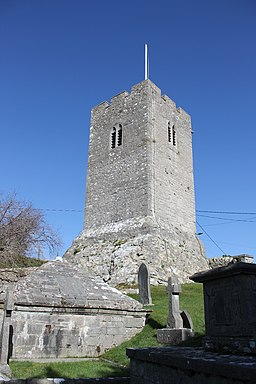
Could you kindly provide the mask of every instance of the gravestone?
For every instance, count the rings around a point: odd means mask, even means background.
[[[148,270],[147,266],[143,263],[142,263],[139,268],[138,274],[138,278],[139,298],[139,302],[143,304],[144,305],[151,305],[152,303],[150,287],[150,282]]]
[[[169,277],[168,282],[167,290],[168,296],[168,306],[169,310],[168,313],[167,326],[166,328],[157,330],[157,338],[158,342],[162,343],[173,344],[178,344],[182,341],[194,336],[193,327],[192,321],[189,315],[186,311],[180,311],[179,306],[179,295],[181,292],[181,286],[177,283],[177,279]]]
[[[181,292],[181,287],[179,283],[178,285],[176,279],[174,279],[170,277],[168,280],[168,285],[167,289],[168,297],[168,306],[169,312],[168,310],[167,328],[181,328],[183,327],[183,323],[179,308],[179,295]]]
[[[196,282],[203,283],[204,295],[206,335],[203,342],[203,345],[206,351],[240,354],[256,354],[256,264],[252,264],[241,262],[226,266],[195,274],[190,278]]]
[[[9,359],[11,354],[12,342],[12,333],[11,316],[13,308],[13,292],[11,288],[7,289],[6,297],[5,306],[4,310],[2,326],[0,342],[0,376],[4,375],[9,376],[11,375],[11,371],[9,367]]]

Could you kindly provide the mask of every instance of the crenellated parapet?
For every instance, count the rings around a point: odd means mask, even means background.
[[[151,80],[147,79],[135,85],[131,88],[131,92],[123,91],[119,93],[111,98],[110,102],[105,101],[96,106],[92,110],[92,115],[101,114],[106,112],[110,113],[112,108],[122,107],[128,103],[135,98],[138,98],[138,101],[143,99],[145,95],[155,98],[157,102],[162,103],[175,112],[173,113],[177,113],[178,118],[183,118],[188,121],[190,121],[190,116],[185,110],[180,107],[177,107],[175,102],[171,98],[166,95],[161,95],[161,89],[154,84]]]

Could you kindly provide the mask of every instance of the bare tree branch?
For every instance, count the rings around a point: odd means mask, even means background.
[[[52,254],[57,251],[61,244],[61,241],[57,233],[46,222],[42,211],[33,208],[32,204],[27,202],[21,202],[17,200],[15,195],[5,197],[0,194],[0,256],[10,258],[17,256],[30,256],[35,254],[39,256],[46,250]]]

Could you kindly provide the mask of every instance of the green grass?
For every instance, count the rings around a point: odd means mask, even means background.
[[[79,377],[94,377],[123,376],[127,375],[127,371],[124,367],[129,365],[129,360],[126,356],[126,348],[140,348],[161,345],[157,342],[156,333],[157,329],[164,328],[166,324],[168,312],[168,298],[165,285],[156,287],[151,287],[152,300],[154,305],[147,307],[152,310],[146,325],[141,332],[128,341],[124,342],[119,346],[110,350],[103,355],[100,361],[84,361],[56,363],[47,363],[17,362],[13,361],[10,364],[14,377],[18,378],[47,377],[68,377],[72,378]],[[181,344],[187,346],[201,346],[201,340],[204,330],[203,288],[201,284],[184,284],[182,287],[182,292],[180,296],[180,309],[188,311],[192,319],[196,337]],[[138,295],[130,295],[137,300]],[[111,362],[116,364],[112,366]],[[109,361],[109,363],[103,360]]]
[[[14,361],[10,363],[10,365],[13,375],[13,377],[21,379],[34,378],[81,378],[85,377],[90,378],[105,377],[124,376],[128,376],[128,368],[121,367],[115,366],[107,362],[101,361],[85,361],[69,362],[47,363],[37,363],[26,361]]]
[[[126,348],[138,348],[159,346],[161,345],[157,342],[156,333],[157,329],[165,328],[168,314],[168,297],[166,293],[166,286],[157,286],[155,287],[151,287],[152,300],[154,305],[147,307],[152,310],[147,323],[142,331],[131,339],[112,349],[104,354],[103,357],[119,364],[128,365],[130,360],[126,356]],[[180,309],[188,311],[192,319],[195,333],[195,338],[181,344],[185,346],[201,346],[201,340],[205,331],[204,324],[203,287],[202,289],[202,284],[184,284],[182,287],[182,292],[180,296]],[[129,295],[136,299],[138,299],[138,295]]]

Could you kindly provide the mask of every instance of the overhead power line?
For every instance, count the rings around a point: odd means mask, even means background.
[[[196,210],[196,212],[208,213],[219,214],[224,214],[245,215],[256,215],[256,212],[245,212],[229,211],[221,211],[205,210]]]
[[[215,245],[225,256],[226,252],[222,250],[218,244],[213,239],[202,226],[197,222],[197,225],[202,229],[204,233]]]
[[[60,212],[83,212],[83,210],[73,209],[63,209],[47,208],[39,208],[39,210],[44,211]]]
[[[196,212],[201,213],[223,214],[240,215],[256,215],[256,212],[245,212],[227,211],[222,211],[204,210],[196,210]],[[66,212],[83,212],[83,210],[79,209],[66,209],[48,208],[39,208],[39,210],[46,211]],[[212,217],[208,216],[204,216],[207,217],[211,218]],[[213,218],[217,218],[215,215]],[[227,219],[225,218],[225,220],[229,220]],[[231,220],[235,220],[237,219],[233,219]],[[223,217],[222,219],[224,219]]]
[[[200,217],[209,218],[213,219],[222,220],[230,222],[256,222],[256,218],[255,216],[251,218],[247,219],[239,219],[224,217],[213,216],[205,215],[201,215],[199,214],[196,216]]]

